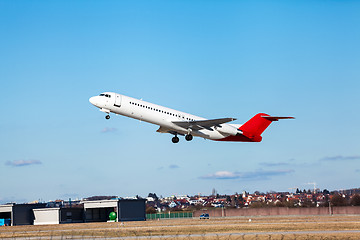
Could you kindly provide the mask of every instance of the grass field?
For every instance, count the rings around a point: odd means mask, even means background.
[[[175,239],[194,240],[213,240],[254,239],[360,239],[360,216],[273,216],[271,217],[251,217],[251,221],[247,218],[243,217],[223,218],[215,218],[207,220],[193,219],[187,219],[155,220],[140,222],[108,223],[91,223],[50,225],[34,226],[16,226],[0,227],[0,238],[21,239],[109,239],[158,239],[171,240]]]

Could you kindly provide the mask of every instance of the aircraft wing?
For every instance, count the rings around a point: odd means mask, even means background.
[[[229,122],[236,120],[235,118],[223,118],[219,119],[202,120],[194,121],[175,121],[171,122],[174,123],[176,125],[186,129],[190,129],[194,131],[205,129],[212,131],[211,127],[218,126],[221,124]]]
[[[180,133],[179,133],[174,130],[160,126],[160,127],[157,131],[157,132],[162,133],[169,133],[175,135],[185,135]]]

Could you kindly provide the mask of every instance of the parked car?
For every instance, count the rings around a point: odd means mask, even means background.
[[[208,213],[204,213],[200,215],[200,219],[209,219],[209,214]]]

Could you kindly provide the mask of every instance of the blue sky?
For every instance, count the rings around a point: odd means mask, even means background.
[[[0,71],[2,111],[0,121],[0,173],[2,180],[0,188],[0,202],[80,198],[94,195],[145,196],[151,191],[164,196],[176,194],[210,194],[213,188],[224,195],[245,191],[288,191],[291,187],[310,188],[309,182],[316,182],[319,188],[333,190],[359,187],[360,165],[359,123],[360,83],[360,1],[350,1],[165,1],[0,1]],[[171,135],[155,133],[157,126],[119,116],[106,121],[103,114],[87,101],[91,97],[105,91],[112,91],[208,118],[235,117],[240,125],[259,112],[280,116],[294,116],[297,120],[286,120],[274,123],[265,131],[262,143],[233,143],[215,142],[197,138],[190,142],[171,143]]]

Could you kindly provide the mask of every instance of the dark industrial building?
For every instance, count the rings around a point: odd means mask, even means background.
[[[29,204],[17,204],[14,203],[10,204],[0,205],[0,219],[10,219],[11,226],[20,225],[32,225],[34,222],[34,216],[33,209],[42,208],[43,208],[47,205],[45,203]]]
[[[114,211],[117,215],[117,221],[146,221],[145,199],[115,199],[113,200],[107,200],[87,201],[83,201],[84,206],[85,218],[85,222],[104,222],[109,220],[109,214]]]

